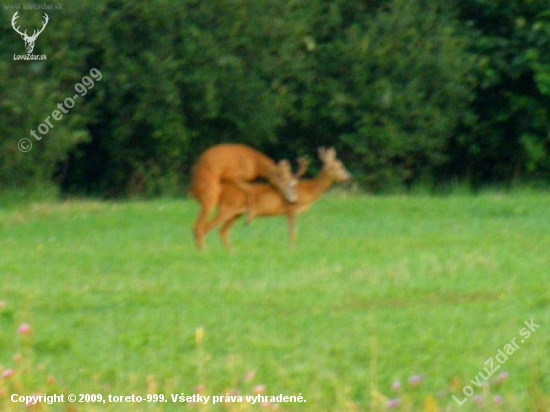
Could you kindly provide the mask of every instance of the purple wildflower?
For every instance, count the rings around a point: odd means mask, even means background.
[[[416,386],[420,385],[425,378],[425,376],[424,375],[414,374],[416,375],[412,375],[409,379],[409,385],[412,386]]]

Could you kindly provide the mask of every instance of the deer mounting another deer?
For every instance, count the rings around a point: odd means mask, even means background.
[[[231,245],[228,239],[228,235],[231,228],[242,215],[247,214],[251,216],[266,217],[286,215],[289,231],[290,245],[294,246],[296,238],[296,217],[300,214],[306,212],[311,206],[318,199],[336,182],[344,182],[350,180],[351,176],[340,160],[336,159],[336,151],[332,149],[319,148],[319,158],[323,164],[322,169],[314,179],[299,180],[296,187],[297,195],[297,201],[293,203],[287,202],[272,186],[260,183],[251,185],[250,194],[253,198],[253,203],[248,202],[247,197],[236,185],[229,183],[222,184],[217,215],[206,224],[206,233],[221,225],[219,233],[223,244],[227,250],[231,250]],[[299,162],[299,169],[295,177],[299,178],[304,174],[308,166],[308,162],[302,159]],[[250,210],[251,204],[255,210]]]
[[[296,180],[291,171],[289,163],[285,161],[281,161],[277,164],[268,157],[253,148],[240,144],[220,144],[207,149],[200,157],[193,170],[190,193],[200,204],[200,212],[193,229],[195,240],[199,250],[203,250],[206,233],[206,221],[219,202],[222,190],[222,184],[234,186],[244,198],[246,204],[255,209],[250,191],[253,186],[249,183],[260,178],[266,179],[271,185],[267,184],[266,187],[272,187],[275,193],[280,193],[286,202],[296,202]]]

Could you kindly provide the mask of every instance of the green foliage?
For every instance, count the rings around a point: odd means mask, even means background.
[[[346,35],[341,46],[349,62],[348,70],[343,77],[348,81],[346,93],[335,103],[338,107],[333,113],[341,117],[335,121],[342,122],[344,116],[351,115],[346,128],[350,131],[341,135],[341,139],[354,155],[355,164],[362,169],[368,182],[379,187],[392,182],[400,183],[410,181],[430,172],[447,159],[445,151],[448,140],[458,133],[458,128],[470,115],[468,106],[473,97],[471,92],[473,83],[471,73],[474,57],[466,52],[467,41],[458,31],[449,14],[432,2],[421,3],[402,0],[394,0],[387,8],[383,8],[364,28],[360,25],[353,26]]]
[[[68,193],[91,193],[106,196],[150,196],[183,193],[193,162],[206,147],[229,140],[247,143],[277,158],[313,155],[319,145],[334,145],[362,185],[374,191],[431,181],[438,184],[459,180],[494,183],[547,178],[550,173],[550,62],[547,51],[550,46],[550,16],[545,0],[497,2],[487,0],[443,1],[370,0],[305,1],[221,0],[214,2],[154,0],[150,2],[126,2],[118,0],[84,0],[49,12],[50,22],[37,41],[34,53],[47,54],[48,60],[33,62],[13,60],[13,54],[24,54],[23,42],[10,26],[13,10],[3,9],[0,15],[0,184],[5,186],[53,183]],[[74,94],[74,86],[94,67],[104,76],[39,142],[30,135],[64,99]],[[30,30],[41,25],[42,11],[21,10],[19,23]],[[34,146],[28,154],[17,150],[19,139],[28,138]]]
[[[508,2],[472,0],[460,3],[462,19],[469,23],[475,36],[472,47],[480,58],[478,67],[479,83],[474,108],[478,118],[474,124],[468,137],[460,141],[457,150],[469,159],[468,170],[479,181],[512,181],[530,177],[547,178],[550,170],[548,161],[550,153],[550,103],[545,81],[549,66],[548,51],[550,44],[548,24],[548,3],[541,0]]]

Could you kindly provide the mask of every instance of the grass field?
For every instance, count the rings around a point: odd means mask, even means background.
[[[147,395],[164,394],[169,403],[86,403],[42,405],[40,410],[110,411],[231,410],[275,410],[275,404],[261,406],[238,402],[206,406],[172,403],[171,394],[215,396],[275,395],[302,395],[307,403],[278,403],[279,411],[451,410],[550,411],[550,194],[521,192],[510,194],[489,193],[477,196],[352,197],[329,194],[299,219],[297,248],[288,249],[286,223],[280,218],[256,220],[249,227],[240,222],[231,233],[236,252],[227,254],[214,233],[209,236],[205,253],[197,253],[189,233],[199,207],[188,199],[117,203],[86,201],[48,202],[10,205],[0,211],[0,410],[25,410],[23,404],[10,402],[10,395],[57,394]],[[495,374],[486,381],[477,374],[489,375],[488,361],[515,338],[517,346]],[[527,338],[519,333],[531,319],[539,326]],[[468,398],[462,391],[467,384],[474,390]],[[460,407],[451,395],[466,402]]]

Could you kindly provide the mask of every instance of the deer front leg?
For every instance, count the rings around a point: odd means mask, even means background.
[[[295,247],[296,239],[296,215],[291,213],[287,215],[287,220],[289,232],[289,237],[290,247],[293,248]]]
[[[222,241],[222,243],[228,252],[232,252],[233,249],[231,244],[228,238],[228,235],[231,228],[237,221],[241,215],[236,215],[231,218],[224,223],[221,228],[219,234]]]

